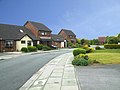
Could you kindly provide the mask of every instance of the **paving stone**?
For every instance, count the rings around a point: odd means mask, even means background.
[[[61,90],[78,90],[78,86],[63,86],[62,85]]]
[[[54,68],[53,73],[61,73],[65,70],[61,69],[55,69]]]
[[[27,90],[42,90],[42,87],[32,87]]]
[[[76,79],[75,78],[73,79],[63,79],[62,84],[64,86],[73,86],[77,85]]]
[[[39,79],[35,81],[32,86],[41,86],[45,85],[45,84],[47,80],[48,79],[43,79],[41,80]]]
[[[75,74],[71,72],[67,73],[65,72],[63,76],[63,78],[74,79],[75,79]]]
[[[43,90],[60,90],[61,85],[57,84],[46,84]]]
[[[47,82],[47,84],[61,84],[62,78],[49,78]]]
[[[63,73],[52,73],[50,77],[56,78],[59,77],[57,78],[62,78]]]
[[[55,65],[48,65],[44,70],[40,77],[38,78],[40,79],[44,79],[49,77],[55,67]]]

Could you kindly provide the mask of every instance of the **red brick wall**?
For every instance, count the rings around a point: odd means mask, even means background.
[[[29,31],[30,29],[32,33],[37,37],[38,37],[38,30],[35,28],[37,27],[35,27],[29,22],[27,23],[26,23],[25,27],[29,29]]]
[[[16,41],[13,42],[13,47],[11,48],[6,48],[5,45],[4,41],[0,41],[0,52],[4,52],[3,51],[7,52],[11,52],[16,51]]]
[[[45,31],[38,31],[38,36],[41,37],[51,37],[51,32],[47,32],[47,35],[43,35],[40,33]]]
[[[65,32],[63,31],[62,31],[58,34],[62,36],[63,36],[64,39],[67,39],[67,36]]]
[[[57,46],[59,48],[61,48],[61,42],[56,42],[52,41],[52,45]]]
[[[70,38],[69,35],[68,37],[64,31],[61,31],[59,34],[63,36],[64,38],[65,39],[70,42],[72,38],[73,39],[74,39],[73,45],[74,44],[76,44],[76,36],[73,38],[74,37]]]

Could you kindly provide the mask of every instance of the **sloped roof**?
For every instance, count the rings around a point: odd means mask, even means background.
[[[26,21],[29,22],[34,26],[38,29],[36,30],[48,31],[52,32],[53,31],[48,28],[48,27],[41,23],[32,21]]]
[[[30,38],[34,40],[38,40],[39,39],[35,37],[30,30],[23,26],[12,25],[6,24],[0,24],[0,37],[4,40],[8,39],[11,40],[9,39],[15,40],[19,40],[25,36],[26,35],[28,35]]]
[[[59,32],[59,34],[62,30],[63,31],[69,36],[69,35],[76,36],[71,30],[63,29]]]
[[[55,41],[64,41],[64,39],[61,35],[53,34],[52,35],[52,40]]]

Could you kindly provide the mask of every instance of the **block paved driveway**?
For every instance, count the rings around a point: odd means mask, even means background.
[[[78,78],[79,84],[81,88],[81,90],[120,90],[120,64],[118,65],[103,65],[95,66],[91,66],[83,67],[85,66],[76,67],[76,71]]]

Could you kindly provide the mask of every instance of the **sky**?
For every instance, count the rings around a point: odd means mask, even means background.
[[[120,34],[120,0],[0,0],[0,24],[7,24],[20,25],[24,25],[26,21],[32,21],[39,22],[44,24],[51,29],[53,34],[57,34],[61,29],[66,29],[71,30],[76,34],[77,38],[81,38],[90,39],[98,38],[100,36],[113,36],[118,34],[119,32]]]

